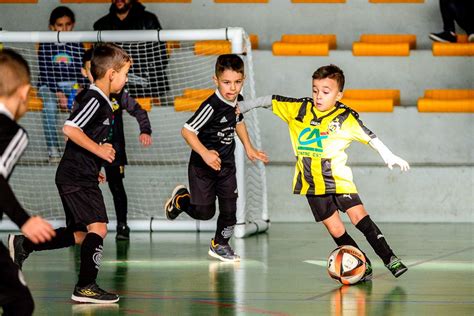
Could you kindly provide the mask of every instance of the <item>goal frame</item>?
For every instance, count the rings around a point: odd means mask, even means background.
[[[99,31],[74,31],[64,32],[42,31],[0,31],[0,43],[56,43],[79,42],[143,42],[166,41],[190,41],[213,40],[226,40],[231,42],[231,52],[240,55],[245,54],[251,64],[251,49],[247,34],[242,27],[228,27],[217,29],[160,30]],[[237,222],[233,235],[238,238],[243,238],[253,234],[267,231],[270,225],[268,213],[267,192],[265,169],[263,165],[259,163],[262,185],[262,206],[261,217],[251,222],[246,220],[245,172],[245,152],[242,144],[237,137],[235,154],[239,195],[237,202]],[[136,231],[215,231],[215,221],[167,221],[151,217],[150,219],[129,220],[129,226]],[[11,221],[5,218],[0,224],[0,230],[13,230],[17,228]],[[251,97],[255,98],[254,81],[252,73],[248,77],[251,89],[250,93]],[[51,223],[56,227],[64,225],[63,221],[52,219]],[[116,225],[115,221],[110,221],[109,228],[114,231]]]

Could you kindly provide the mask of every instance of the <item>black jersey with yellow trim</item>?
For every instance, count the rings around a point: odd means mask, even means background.
[[[83,94],[82,98],[75,109],[65,123],[65,125],[76,127],[81,129],[85,134],[89,138],[96,143],[103,143],[110,142],[110,132],[113,122],[113,110],[110,102],[108,98],[100,89],[93,85]],[[76,186],[87,187],[97,186],[98,180],[98,175],[104,160],[70,140],[68,140],[65,149],[64,153],[56,173],[56,183]]]
[[[243,97],[239,94],[235,102],[231,102],[224,99],[217,89],[216,92],[203,102],[195,113],[186,123],[184,127],[196,134],[200,142],[209,150],[214,150],[218,152],[221,160],[221,165],[228,166],[235,164],[234,149],[235,151],[235,129],[237,124],[243,121],[243,114],[236,114],[236,105],[238,101],[243,101]],[[192,150],[190,158],[190,164],[201,167],[207,166],[200,155]]]

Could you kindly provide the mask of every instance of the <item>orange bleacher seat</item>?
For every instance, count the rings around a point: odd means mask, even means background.
[[[392,99],[395,106],[400,105],[400,90],[396,89],[376,89],[378,90],[372,89],[348,89],[344,91],[343,98],[351,99],[372,100],[388,99]]]
[[[474,56],[474,43],[448,43],[434,42],[432,48],[433,56]]]
[[[426,90],[423,98],[418,98],[418,112],[467,112],[471,113],[474,112],[474,89],[443,89],[441,90]]]
[[[340,101],[346,105],[358,112],[393,112],[394,100],[392,99],[350,99],[345,97]]]
[[[270,1],[266,0],[214,0],[215,3],[267,3]]]
[[[332,34],[283,34],[281,37],[281,42],[288,43],[308,44],[311,43],[329,43],[329,49],[337,49],[336,35]]]
[[[31,111],[42,111],[43,107],[43,103],[42,99],[38,97],[36,88],[31,88],[29,92],[28,110]]]
[[[194,54],[197,55],[216,55],[227,54],[231,53],[231,44],[229,41],[223,40],[210,40],[206,41],[199,41],[195,42],[194,47]]]
[[[370,3],[405,3],[424,3],[424,0],[369,0]]]
[[[135,98],[136,102],[137,101],[141,108],[148,112],[150,112],[152,109],[152,105],[157,102],[155,99],[148,97],[145,97],[141,98]],[[156,103],[160,104],[159,103],[159,102]]]
[[[345,0],[291,0],[292,3],[344,3],[347,1]]]
[[[280,56],[329,56],[329,43],[293,43],[275,42],[272,46],[273,55]]]
[[[213,89],[184,89],[182,96],[175,97],[174,101],[174,105],[175,111],[196,111],[197,109],[214,91]]]
[[[408,34],[362,34],[360,37],[360,42],[367,43],[391,44],[396,43],[409,43],[410,49],[416,49],[416,35]]]
[[[354,42],[353,45],[353,55],[356,56],[409,56],[410,52],[409,43],[382,44],[374,43],[370,43]]]
[[[259,39],[257,34],[249,34],[249,38],[251,45],[251,47],[254,51],[254,49],[258,49],[259,43]]]

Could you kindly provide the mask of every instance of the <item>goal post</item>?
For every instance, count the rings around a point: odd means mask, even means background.
[[[243,91],[244,98],[255,98],[255,92],[251,46],[248,36],[242,28],[230,27],[217,29],[180,30],[103,31],[67,32],[20,32],[0,31],[0,42],[6,48],[11,48],[23,55],[30,65],[32,76],[33,95],[30,99],[30,110],[20,122],[29,132],[30,144],[9,181],[17,197],[30,214],[38,214],[48,219],[56,226],[64,225],[64,213],[54,182],[54,175],[58,164],[48,160],[44,129],[45,116],[44,101],[39,85],[40,70],[37,51],[39,43],[84,43],[116,42],[141,62],[132,64],[130,81],[141,80],[140,76],[133,75],[134,71],[146,73],[154,71],[144,67],[148,65],[163,65],[165,78],[168,86],[165,93],[161,93],[153,80],[147,81],[136,96],[130,89],[130,94],[147,110],[153,129],[153,144],[151,148],[142,148],[139,143],[136,120],[123,112],[128,161],[124,182],[129,201],[128,222],[133,231],[214,231],[216,221],[196,221],[185,215],[173,221],[166,221],[162,207],[175,185],[182,183],[187,184],[187,165],[190,151],[178,131],[192,114],[187,106],[201,102],[215,89],[212,79],[215,61],[218,55],[225,52],[239,54],[245,61],[246,80]],[[268,215],[265,167],[261,162],[251,163],[246,157],[242,144],[236,137],[236,160],[239,195],[237,203],[237,222],[234,235],[239,238],[266,231],[270,224]],[[252,142],[257,148],[262,148],[257,113],[252,111],[244,116]],[[115,229],[114,203],[106,185],[101,185],[110,219],[110,230]],[[60,134],[61,126],[69,114],[58,110],[56,131]],[[154,46],[148,47],[147,43],[166,44],[166,57]],[[13,224],[4,218],[0,225],[0,229],[13,229]],[[198,50],[199,43],[211,44]],[[184,110],[177,105],[184,102]],[[65,140],[60,140],[63,147]]]

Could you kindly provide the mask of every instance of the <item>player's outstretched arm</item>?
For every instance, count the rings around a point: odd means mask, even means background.
[[[408,162],[407,162],[403,159],[393,154],[388,147],[387,147],[381,142],[379,138],[373,138],[369,143],[370,146],[378,152],[384,161],[390,169],[393,169],[393,165],[399,165],[402,171],[408,171],[410,168]]]
[[[205,163],[213,169],[217,171],[221,169],[221,160],[217,151],[213,150],[209,150],[203,145],[194,132],[190,130],[185,127],[183,127],[181,131],[183,137],[187,143],[193,150],[201,156]]]
[[[115,151],[111,144],[107,143],[101,144],[97,144],[84,133],[80,128],[68,125],[63,126],[63,131],[70,141],[72,141],[78,145],[91,152],[101,158],[111,163],[115,158]]]
[[[250,139],[246,125],[244,121],[240,121],[236,126],[236,130],[237,134],[243,145],[245,149],[248,159],[252,161],[253,163],[256,159],[260,160],[265,163],[268,163],[269,160],[267,154],[263,151],[258,150],[254,148],[250,140]]]
[[[245,101],[241,101],[238,103],[241,113],[245,113],[255,108],[263,107],[264,108],[271,109],[272,107],[272,95],[269,95]]]

